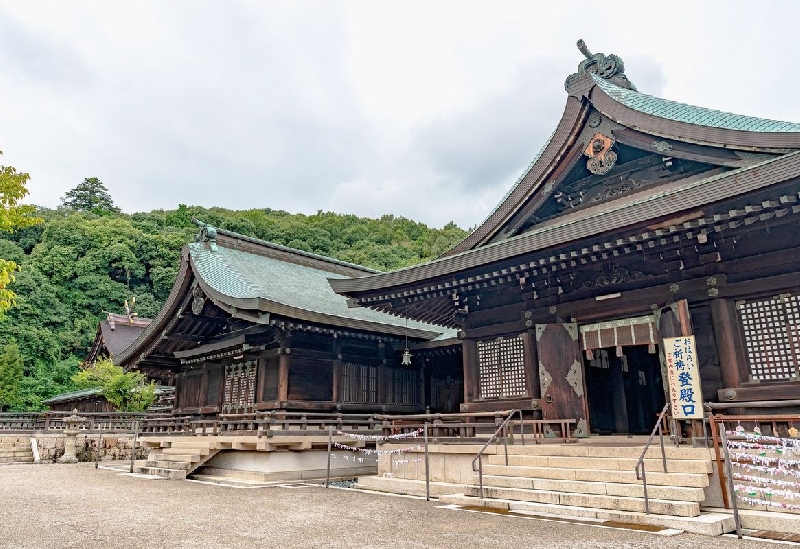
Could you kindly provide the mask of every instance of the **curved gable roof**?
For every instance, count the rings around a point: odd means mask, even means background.
[[[447,329],[437,326],[413,321],[370,309],[349,307],[346,298],[334,292],[327,280],[349,278],[330,270],[294,263],[218,245],[215,251],[205,243],[193,243],[188,246],[191,266],[202,287],[215,298],[230,306],[243,309],[264,311],[309,321],[388,333],[407,333],[411,336],[432,339],[441,335]]]
[[[215,230],[219,237],[188,244],[183,250],[180,270],[165,304],[150,324],[116,359],[121,366],[132,367],[155,349],[163,337],[167,335],[181,315],[182,307],[190,302],[194,285],[198,284],[210,299],[233,315],[252,322],[262,313],[274,314],[282,317],[345,329],[430,340],[454,337],[455,332],[445,327],[411,320],[370,309],[349,307],[347,298],[335,293],[328,283],[328,278],[345,279],[356,274],[364,275],[381,272],[348,263],[259,240],[228,231]]]
[[[569,78],[566,87],[569,95],[563,117],[550,139],[491,214],[461,242],[445,253],[444,257],[470,250],[488,243],[501,232],[504,226],[530,199],[565,159],[583,127],[592,107],[620,125],[646,133],[685,142],[723,148],[781,153],[800,149],[800,124],[740,115],[659,98],[617,85],[610,80],[591,73],[583,73]]]

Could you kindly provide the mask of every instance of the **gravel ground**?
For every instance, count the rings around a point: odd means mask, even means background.
[[[183,481],[151,480],[127,476],[105,469],[95,469],[92,464],[69,465],[20,465],[0,466],[0,547],[6,549],[29,548],[96,548],[100,549],[175,548],[384,548],[504,548],[515,549],[541,547],[553,549],[658,548],[777,547],[773,544],[723,537],[712,538],[686,534],[669,537],[649,533],[437,508],[435,502],[354,491],[310,486],[241,489]]]

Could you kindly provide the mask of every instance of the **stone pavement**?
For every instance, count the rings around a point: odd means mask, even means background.
[[[117,549],[160,548],[335,548],[524,548],[546,547],[550,549],[682,548],[691,547],[717,548],[776,547],[770,543],[724,537],[705,537],[688,534],[669,536],[628,530],[443,508],[425,500],[305,485],[243,489],[186,481],[151,480],[83,464],[69,465],[0,465],[0,548],[7,549],[51,547]]]

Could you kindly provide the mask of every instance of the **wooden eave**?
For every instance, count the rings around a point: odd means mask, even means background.
[[[246,350],[248,345],[253,342],[253,337],[246,334],[237,334],[222,340],[204,344],[193,348],[181,351],[177,351],[172,354],[179,359],[186,359],[200,357],[221,351],[233,349],[242,350]]]
[[[482,224],[441,257],[452,256],[487,244],[502,233],[509,221],[525,210],[528,214],[540,207],[543,200],[537,201],[534,196],[547,180],[554,178],[557,173],[572,166],[581,157],[582,147],[574,146],[593,107],[616,123],[638,132],[674,141],[676,157],[740,168],[745,163],[734,153],[728,154],[703,151],[696,147],[676,145],[682,143],[722,149],[730,149],[775,154],[784,154],[800,148],[800,132],[761,132],[724,129],[670,120],[638,111],[620,103],[599,87],[591,75],[585,74],[571,82],[563,115],[553,135],[543,151],[519,182]],[[622,136],[621,141],[636,146],[636,135],[631,132]]]
[[[190,295],[190,291],[194,276],[189,264],[189,256],[188,247],[184,247],[179,271],[168,298],[158,314],[139,336],[126,350],[119,354],[116,360],[117,364],[128,370],[137,368],[138,363],[147,357],[155,348],[162,339],[180,319],[180,313],[188,303]]]
[[[593,215],[577,215],[565,221],[557,219],[550,225],[535,228],[528,233],[456,255],[446,257],[421,265],[379,275],[354,279],[329,280],[331,285],[338,294],[378,301],[434,291],[451,291],[459,285],[462,275],[472,270],[513,259],[528,254],[600,237],[605,234],[663,219],[680,217],[682,213],[800,177],[800,152],[796,152],[746,168],[723,174],[675,189],[651,194],[635,202],[626,197],[609,203]],[[487,278],[506,276],[510,279],[524,268],[524,264],[497,273],[490,273]],[[568,260],[569,258],[552,257],[550,261]],[[540,259],[541,264],[547,263],[548,259]],[[360,298],[362,305],[369,302]]]

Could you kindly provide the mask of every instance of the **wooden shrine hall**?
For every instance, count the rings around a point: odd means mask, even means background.
[[[348,307],[347,299],[332,291],[327,279],[377,274],[373,270],[218,229],[198,222],[201,228],[197,240],[184,248],[179,274],[164,307],[132,345],[114,359],[126,369],[138,369],[152,379],[177,387],[173,414],[212,417],[222,413],[237,414],[274,410],[367,413],[411,413],[458,410],[462,393],[460,345],[453,330],[368,309]]]
[[[737,115],[662,99],[638,91],[625,74],[622,60],[614,55],[592,54],[581,41],[578,45],[585,58],[566,82],[566,106],[552,137],[491,214],[465,240],[435,261],[392,272],[333,278],[329,284],[354,305],[456,329],[462,346],[464,388],[462,411],[520,408],[535,418],[578,418],[577,436],[593,433],[649,433],[667,397],[664,338],[694,336],[703,402],[729,402],[745,408],[761,401],[786,401],[785,411],[797,414],[800,383],[800,125]]]

